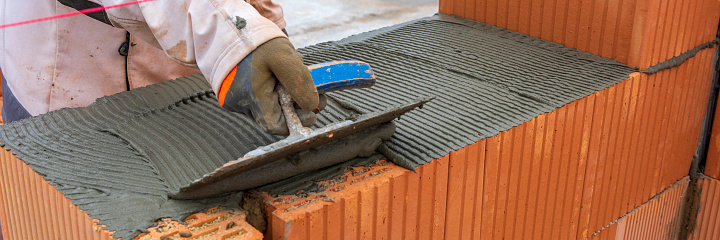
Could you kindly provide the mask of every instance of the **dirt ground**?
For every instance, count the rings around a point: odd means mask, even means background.
[[[287,26],[286,29],[294,45],[298,48],[326,41],[338,40],[351,35],[424,17],[431,16],[438,11],[438,0],[305,0],[274,0],[283,6]]]

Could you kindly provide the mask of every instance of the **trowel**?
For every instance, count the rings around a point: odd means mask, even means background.
[[[279,94],[280,102],[290,133],[287,138],[249,152],[241,158],[227,163],[175,192],[170,193],[170,197],[177,199],[198,199],[244,190],[287,178],[298,174],[332,165],[358,157],[368,156],[374,153],[383,141],[389,139],[395,131],[395,126],[392,120],[430,100],[425,98],[403,104],[380,111],[361,115],[349,120],[334,123],[315,130],[302,126],[293,106],[292,99],[282,86],[278,85],[275,90]],[[331,61],[313,65],[308,67],[319,94],[333,91],[372,87],[376,81],[374,73],[369,64],[359,61]]]

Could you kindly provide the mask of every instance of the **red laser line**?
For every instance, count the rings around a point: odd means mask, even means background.
[[[72,16],[82,14],[94,12],[101,11],[108,9],[126,6],[128,5],[139,4],[139,3],[152,1],[154,0],[137,0],[139,1],[130,2],[114,5],[99,7],[87,9],[79,11],[61,14],[53,16],[24,21],[13,23],[2,25],[0,25],[0,29],[10,27],[27,24],[44,21],[55,19]]]

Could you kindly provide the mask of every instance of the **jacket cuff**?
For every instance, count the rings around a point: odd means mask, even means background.
[[[219,105],[222,106],[224,105],[224,101],[228,91],[233,82],[234,79],[237,71],[237,66],[236,65],[231,71],[225,78],[222,82],[219,91],[216,92],[217,97],[219,102]]]
[[[219,91],[223,82],[230,72],[236,67],[239,62],[256,49],[256,47],[272,39],[280,37],[287,38],[283,32],[273,23],[267,20],[260,26],[255,25],[252,34],[245,35],[234,42],[229,46],[217,60],[209,77],[213,91],[217,94]]]

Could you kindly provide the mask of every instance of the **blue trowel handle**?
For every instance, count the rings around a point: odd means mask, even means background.
[[[308,67],[319,94],[321,94],[332,91],[359,88],[372,87],[375,83],[375,75],[369,64],[359,61],[348,60],[344,61],[334,61],[317,64],[312,65]]]

